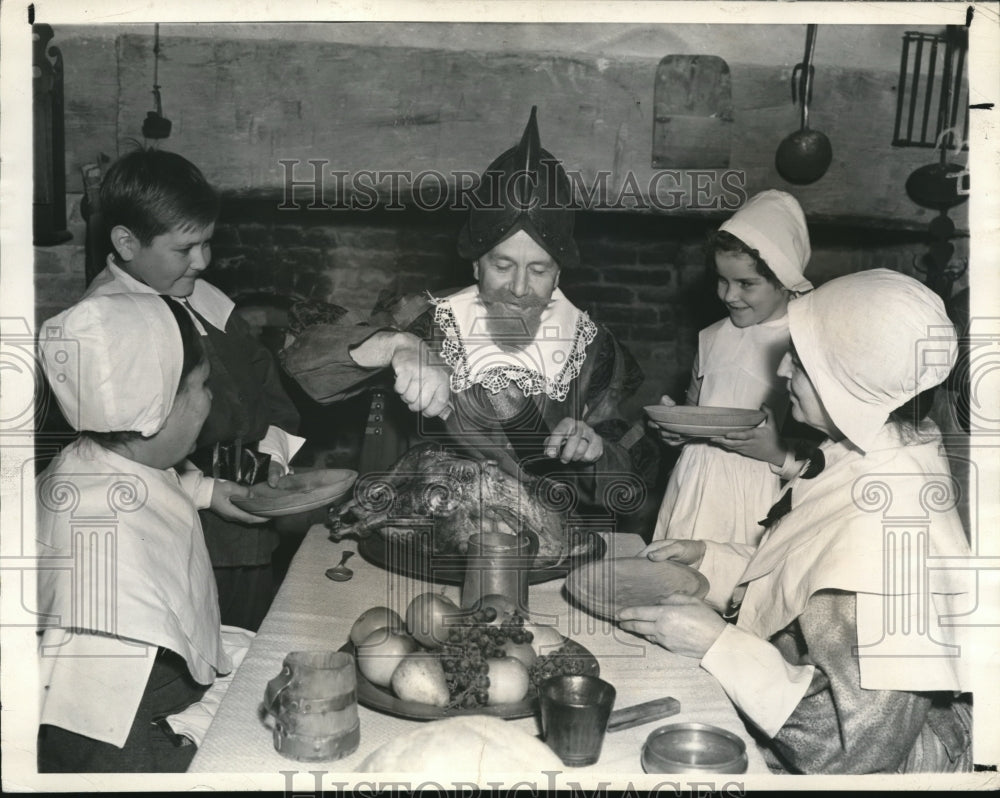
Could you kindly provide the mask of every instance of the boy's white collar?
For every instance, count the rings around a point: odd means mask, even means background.
[[[234,302],[219,289],[199,278],[195,282],[194,290],[186,300],[194,310],[216,328],[224,331],[229,318],[235,306]],[[113,256],[109,254],[107,258],[107,268],[114,280],[123,285],[128,293],[158,293],[155,289],[136,279],[116,263]],[[98,286],[99,275],[95,280],[93,288]]]

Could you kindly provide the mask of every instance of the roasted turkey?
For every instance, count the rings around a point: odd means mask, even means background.
[[[435,443],[425,443],[410,449],[388,472],[367,475],[356,482],[353,498],[342,507],[333,528],[333,537],[366,536],[377,532],[389,539],[418,537],[423,541],[429,540],[433,554],[466,554],[470,536],[480,532],[526,533],[535,545],[534,567],[556,566],[570,555],[571,543],[565,512],[557,509],[560,503],[560,483],[531,476],[519,480],[498,467],[495,462],[471,459],[454,453]]]

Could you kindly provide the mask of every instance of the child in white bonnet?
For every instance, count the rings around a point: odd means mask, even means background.
[[[776,498],[783,476],[787,478],[794,470],[795,458],[778,434],[788,409],[788,391],[784,380],[777,376],[778,365],[789,348],[787,305],[792,298],[813,288],[803,274],[812,252],[805,217],[797,201],[787,193],[769,189],[754,196],[710,238],[709,248],[717,279],[717,295],[728,311],[728,316],[702,330],[686,403],[690,405],[766,410],[767,418],[757,429],[709,439],[695,439],[660,430],[661,439],[669,445],[685,447],[670,477],[651,538],[682,538],[755,545],[764,529],[757,521],[763,519]],[[659,402],[670,407],[676,403],[666,394]]]
[[[37,478],[38,607],[41,628],[40,665],[42,690],[38,744],[39,772],[184,772],[194,752],[194,746],[179,747],[153,722],[197,702],[216,677],[233,669],[222,631],[215,581],[193,496],[203,493],[200,471],[184,476],[174,468],[190,454],[212,402],[206,383],[209,370],[196,330],[185,312],[156,295],[118,294],[87,298],[44,324],[38,344],[43,368],[65,417],[80,433]]]
[[[958,493],[943,452],[941,432],[927,416],[935,387],[946,380],[955,362],[956,336],[940,297],[926,286],[897,272],[876,268],[834,279],[788,305],[788,318],[792,347],[778,370],[789,383],[792,416],[824,436],[809,464],[784,487],[760,544],[753,549],[701,540],[664,540],[651,544],[644,553],[650,560],[674,560],[698,568],[711,585],[703,600],[677,594],[654,606],[624,608],[618,615],[622,627],[690,658],[715,677],[748,722],[771,771],[808,774],[942,773],[973,770],[971,688],[988,683],[975,672],[982,661],[974,634],[990,622],[975,616],[984,603],[976,573],[946,564],[970,562],[970,548],[955,505]]]

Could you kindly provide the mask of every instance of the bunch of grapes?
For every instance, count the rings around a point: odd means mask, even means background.
[[[556,676],[584,674],[585,670],[585,664],[580,658],[569,656],[559,656],[558,649],[552,653],[539,655],[529,669],[529,674],[532,684],[537,688],[547,680]]]
[[[524,629],[524,618],[516,612],[514,612],[501,623],[500,628],[504,631],[511,642],[516,644],[531,643],[533,639],[533,633]]]
[[[491,606],[471,613],[465,624],[453,626],[449,630],[447,640],[441,651],[441,659],[450,697],[449,708],[473,708],[488,704],[489,679],[487,659],[505,657],[504,645],[508,642],[531,642],[531,633],[523,630],[524,620],[515,614],[498,626],[490,625],[497,617],[497,611]]]

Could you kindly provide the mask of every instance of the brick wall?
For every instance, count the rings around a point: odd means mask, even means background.
[[[210,279],[236,298],[264,291],[299,297],[315,297],[367,312],[382,289],[407,292],[466,286],[472,278],[471,267],[455,253],[455,240],[463,217],[450,213],[405,212],[351,213],[340,211],[274,212],[273,203],[230,202],[217,228]],[[622,214],[583,213],[577,219],[577,239],[582,257],[578,268],[562,272],[560,286],[573,302],[609,327],[634,354],[648,378],[628,407],[635,411],[667,392],[680,395],[685,389],[699,330],[722,315],[706,272],[702,245],[706,232],[717,223]],[[913,262],[927,250],[920,234],[814,227],[814,254],[808,271],[816,284],[845,273],[879,267],[891,268],[919,277]]]
[[[451,212],[387,211],[365,213],[338,211],[276,211],[274,201],[226,200],[213,243],[213,263],[207,277],[237,300],[251,301],[256,294],[319,298],[367,313],[381,290],[410,291],[439,290],[466,285],[472,279],[471,267],[457,256],[454,243],[463,218]],[[581,266],[561,274],[560,286],[572,301],[608,326],[632,352],[645,371],[647,379],[627,408],[634,413],[666,392],[678,396],[685,390],[699,329],[722,315],[706,275],[702,245],[707,230],[718,222],[623,214],[583,213],[577,219],[577,238],[581,253]],[[814,251],[808,274],[818,284],[838,275],[876,267],[892,268],[921,278],[913,264],[927,249],[921,234],[813,225],[811,229]],[[78,297],[84,286],[84,224],[79,212],[79,197],[71,197],[69,217],[75,240],[63,246],[35,249],[36,323],[63,309]],[[957,257],[962,257],[965,240],[959,239]]]

